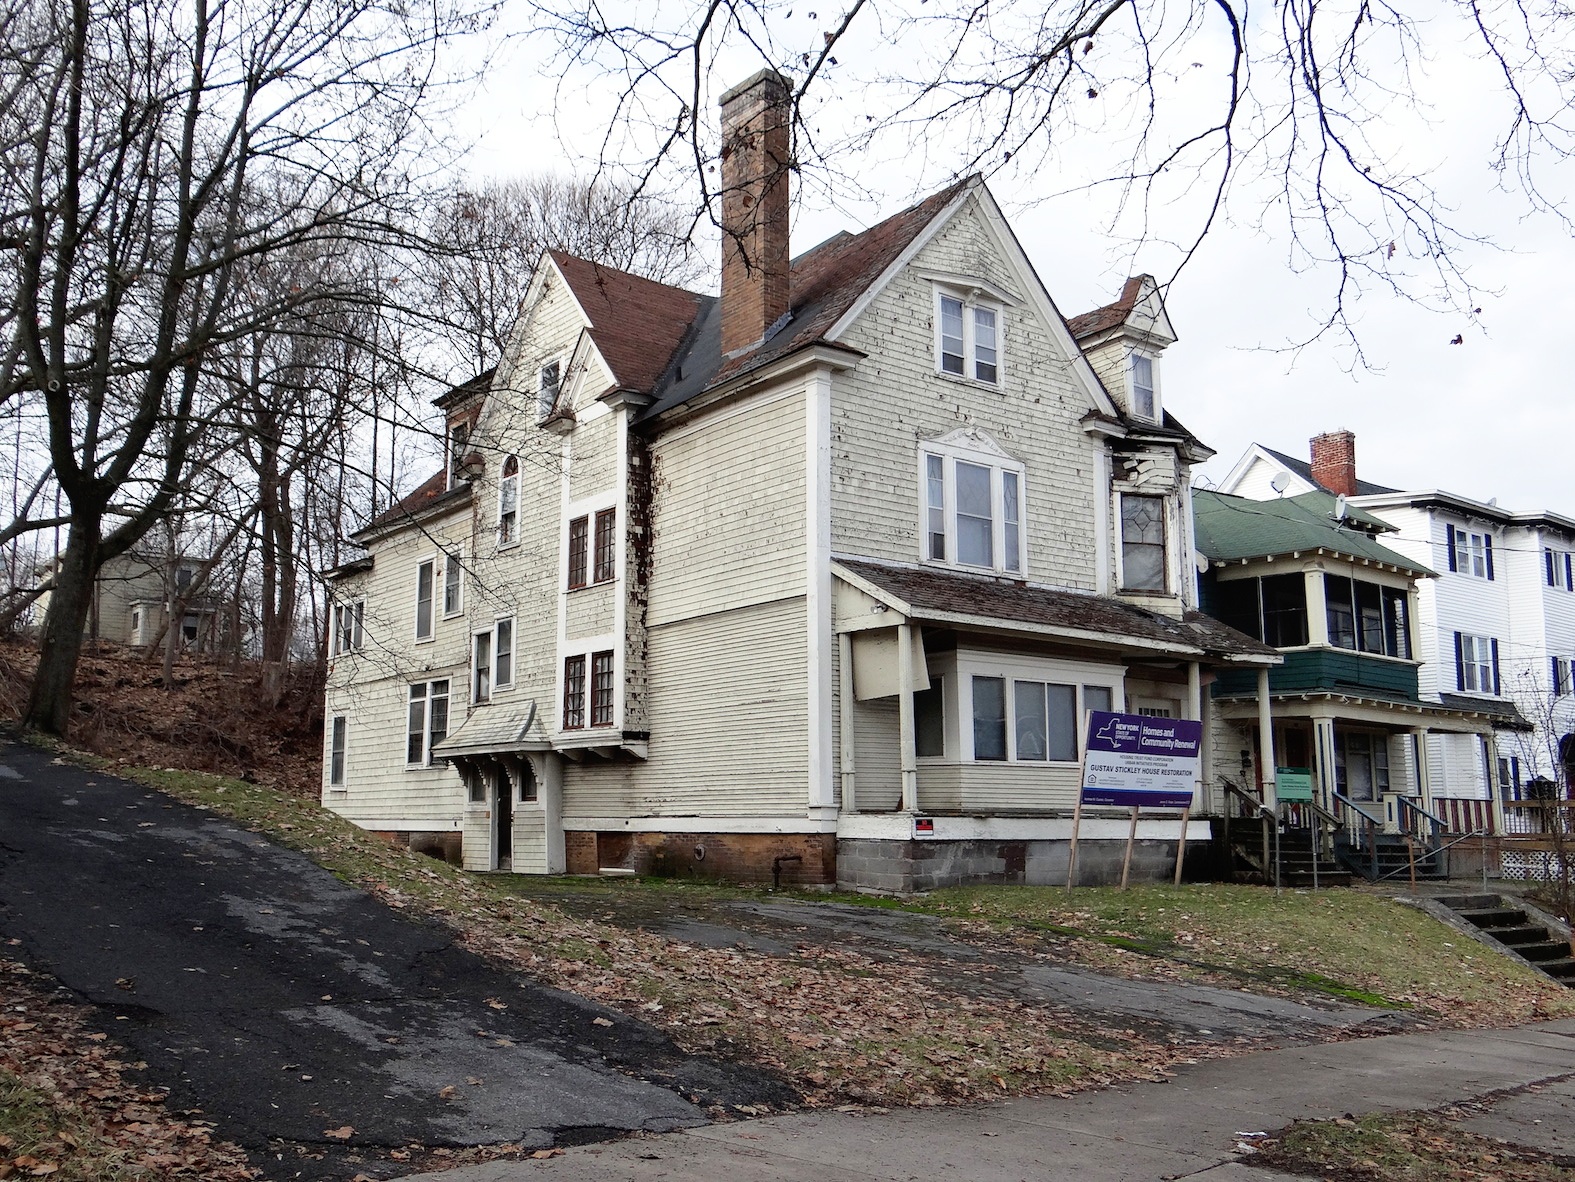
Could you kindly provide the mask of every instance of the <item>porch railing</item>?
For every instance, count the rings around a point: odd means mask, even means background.
[[[1258,870],[1267,877],[1270,873],[1272,864],[1270,849],[1274,831],[1274,815],[1259,798],[1227,778],[1221,777],[1220,782],[1225,792],[1224,799],[1225,849],[1233,850],[1231,831],[1236,827],[1258,828],[1260,836],[1260,858]]]
[[[1575,833],[1575,800],[1523,800],[1502,802],[1505,835],[1524,835],[1543,836]]]
[[[1434,797],[1433,804],[1444,824],[1444,831],[1451,835],[1493,835],[1496,831],[1493,801],[1485,799],[1452,798]],[[1506,822],[1510,805],[1506,803]]]
[[[1384,819],[1381,806],[1360,804],[1332,788],[1329,793],[1333,813],[1337,824],[1344,828],[1348,846],[1354,857],[1367,859],[1370,871],[1369,878],[1376,879],[1378,875],[1378,836],[1382,829]]]

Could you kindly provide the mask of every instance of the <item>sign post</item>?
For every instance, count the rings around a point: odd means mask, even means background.
[[[1178,842],[1175,880],[1179,885],[1188,823],[1202,745],[1202,722],[1195,720],[1183,720],[1090,710],[1087,717],[1081,789],[1074,815],[1069,855],[1068,887],[1075,882],[1077,848],[1083,804],[1130,808],[1131,818],[1121,874],[1121,887],[1126,888],[1141,807],[1182,810],[1182,836]]]
[[[1311,804],[1313,800],[1313,771],[1304,767],[1277,767],[1275,771],[1275,787],[1277,804]],[[1312,857],[1312,883],[1314,892],[1318,889],[1318,861],[1320,852],[1317,820],[1316,816],[1310,816],[1308,827],[1311,835]]]

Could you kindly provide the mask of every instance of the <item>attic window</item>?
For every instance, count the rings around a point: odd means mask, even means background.
[[[941,374],[969,379],[991,385],[999,385],[1001,312],[999,305],[957,292],[937,289],[937,312],[936,367]]]
[[[456,487],[463,478],[463,465],[466,445],[470,432],[469,422],[462,420],[453,423],[449,429],[449,450],[448,483],[450,488]]]
[[[1134,351],[1129,357],[1129,381],[1132,412],[1134,416],[1150,421],[1157,421],[1158,402],[1155,381],[1155,365],[1152,357]]]
[[[541,367],[539,377],[538,411],[540,418],[546,418],[553,412],[559,395],[561,380],[561,370],[559,361],[552,361]]]

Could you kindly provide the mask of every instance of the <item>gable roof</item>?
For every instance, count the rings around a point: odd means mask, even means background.
[[[1300,460],[1260,444],[1257,445],[1261,451],[1316,488],[1324,487],[1313,477],[1311,463],[1305,460]],[[1356,495],[1361,496],[1391,493],[1400,491],[1357,478],[1356,483]]]
[[[554,250],[547,252],[590,323],[589,334],[620,388],[644,392],[652,389],[666,370],[671,359],[709,298]]]
[[[1225,562],[1267,558],[1296,553],[1314,553],[1320,550],[1396,568],[1419,577],[1430,577],[1435,573],[1372,539],[1362,528],[1353,528],[1333,519],[1334,495],[1319,491],[1265,502],[1201,489],[1193,489],[1193,513],[1196,550],[1211,560]],[[1380,524],[1375,518],[1348,508],[1345,521]]]
[[[1127,278],[1119,297],[1115,302],[1068,319],[1068,326],[1074,337],[1079,339],[1120,326],[1130,315],[1143,289],[1143,278],[1138,276]]]
[[[472,490],[468,482],[462,482],[449,489],[447,468],[441,468],[409,494],[402,498],[351,535],[355,537],[387,526],[411,521],[424,512],[437,506],[469,499]]]

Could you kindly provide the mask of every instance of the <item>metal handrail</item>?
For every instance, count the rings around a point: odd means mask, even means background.
[[[1255,819],[1260,822],[1261,834],[1261,866],[1266,877],[1270,859],[1269,853],[1271,825],[1275,815],[1256,797],[1226,777],[1221,776],[1219,781],[1229,795],[1233,795],[1252,809],[1251,817],[1241,817],[1242,820]],[[1231,816],[1228,806],[1224,813],[1225,829],[1225,844],[1227,851],[1234,850],[1229,835]],[[1278,835],[1277,828],[1273,835],[1277,843]],[[1230,853],[1229,857],[1233,859],[1235,854]]]
[[[1375,816],[1363,807],[1362,803],[1357,802],[1336,790],[1331,789],[1330,794],[1331,798],[1340,802],[1349,809],[1361,816],[1371,824],[1381,824],[1382,816]]]
[[[1420,817],[1432,822],[1436,830],[1442,830],[1447,827],[1447,823],[1441,818],[1430,812],[1405,796],[1395,796],[1399,805],[1414,812]]]

